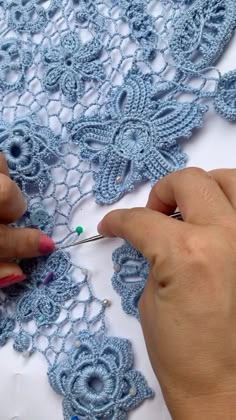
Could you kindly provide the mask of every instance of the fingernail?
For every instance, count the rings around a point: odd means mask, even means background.
[[[41,255],[42,254],[49,254],[53,252],[55,248],[55,245],[52,239],[47,236],[43,234],[40,234],[39,246],[38,249]]]
[[[23,274],[14,273],[14,274],[1,278],[0,279],[0,288],[6,287],[11,285],[15,283],[17,283],[26,279],[26,276]]]
[[[100,234],[100,230],[102,223],[102,222],[101,220],[97,226],[97,230]]]

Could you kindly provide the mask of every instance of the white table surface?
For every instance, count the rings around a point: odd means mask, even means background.
[[[72,257],[82,262],[83,266],[89,269],[90,277],[95,294],[101,298],[107,298],[112,301],[112,305],[107,311],[107,323],[109,334],[128,338],[132,341],[135,358],[135,367],[144,374],[150,387],[154,389],[156,394],[154,399],[144,402],[141,407],[130,414],[130,419],[141,420],[145,419],[152,420],[170,420],[160,389],[149,362],[140,326],[137,320],[125,314],[121,309],[120,298],[113,290],[111,284],[112,268],[111,253],[122,242],[117,239],[87,245],[72,251]],[[37,354],[26,360],[12,349],[12,343],[8,343],[5,347],[0,349],[0,420],[63,420],[62,412],[61,399],[50,387],[47,380],[46,372],[47,366],[41,355]],[[236,167],[236,124],[231,124],[220,117],[212,109],[205,118],[204,127],[196,132],[193,138],[184,143],[184,149],[189,157],[188,166],[197,166],[207,170],[222,167]],[[145,205],[150,186],[146,185],[141,187],[133,193],[127,195],[118,203],[110,207],[98,207],[92,198],[86,200],[77,211],[73,225],[83,225],[86,235],[95,234],[97,223],[107,211],[116,208],[139,206]],[[222,73],[236,68],[236,33],[219,66]]]

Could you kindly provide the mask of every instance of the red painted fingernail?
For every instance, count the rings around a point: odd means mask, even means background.
[[[38,249],[41,254],[49,254],[53,252],[55,248],[55,245],[52,239],[47,236],[43,234],[40,234],[39,246]]]
[[[12,285],[12,284],[17,283],[26,279],[26,277],[23,273],[23,275],[16,273],[13,274],[2,278],[0,278],[0,288],[1,288]]]

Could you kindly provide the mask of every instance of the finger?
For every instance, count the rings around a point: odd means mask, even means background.
[[[7,162],[3,154],[1,152],[0,155],[0,173],[1,173],[5,175],[9,176],[9,172]]]
[[[216,181],[224,193],[227,197],[234,209],[236,209],[236,169],[222,169],[218,170],[214,170],[209,172],[209,173]]]
[[[17,264],[8,262],[1,262],[0,265],[0,288],[9,286],[13,284],[17,283],[25,279],[26,277],[23,273],[21,269]]]
[[[0,223],[10,223],[16,220],[21,217],[24,213],[26,208],[26,204],[22,193],[16,184],[5,174],[1,173],[0,176]]]
[[[196,168],[190,168],[184,170],[178,171],[163,178],[153,187],[147,205],[151,210],[163,211],[168,213],[174,211],[178,207],[185,221],[193,223],[206,224],[219,222],[229,214],[232,215],[233,211],[231,204],[213,177],[203,170]]]
[[[158,212],[145,208],[132,208],[134,209],[115,210],[107,214],[99,224],[98,226],[98,230],[102,235],[110,237],[115,236],[120,237],[126,240],[139,251],[152,263],[155,256],[161,258],[174,246],[175,240],[181,232],[180,223]]]
[[[52,239],[43,234],[39,231],[35,229],[18,228],[14,228],[2,225],[0,225],[0,256],[2,259],[19,258],[24,258],[37,256],[51,253],[55,249],[55,245]]]

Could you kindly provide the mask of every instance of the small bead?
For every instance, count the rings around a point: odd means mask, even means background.
[[[81,273],[86,276],[87,274],[88,276],[88,270],[84,268],[82,270],[81,268]]]
[[[53,280],[54,274],[53,272],[49,272],[44,279],[43,282],[44,285],[47,284]]]
[[[121,181],[121,176],[117,176],[115,179],[115,181],[118,185]]]
[[[47,218],[48,220],[48,215],[46,211],[42,208],[40,207],[32,211],[30,218],[32,225],[36,226],[40,226],[47,222]]]
[[[131,396],[135,396],[137,393],[137,389],[135,387],[131,387],[129,391],[129,395]]]
[[[119,272],[121,269],[121,268],[120,264],[116,263],[115,263],[113,267],[113,268],[115,272]]]
[[[80,235],[82,232],[83,234],[83,228],[81,226],[77,226],[76,229],[77,234]]]
[[[39,322],[43,322],[44,321],[44,317],[43,316],[39,316],[38,319]]]
[[[81,341],[80,340],[76,340],[75,343],[75,345],[78,349],[81,345]]]
[[[79,420],[79,417],[77,416],[73,416],[72,415],[71,420]]]
[[[103,305],[107,307],[108,307],[112,304],[111,303],[108,299],[104,299],[103,301]]]

